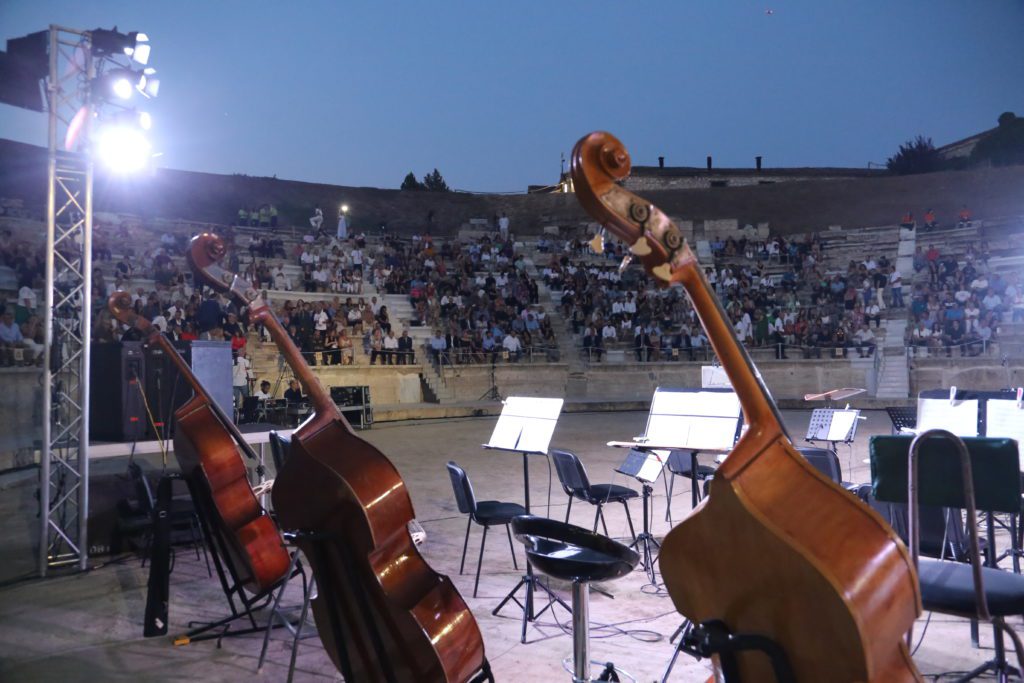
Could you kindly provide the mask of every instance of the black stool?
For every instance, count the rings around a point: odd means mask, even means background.
[[[639,554],[630,548],[609,538],[570,524],[530,515],[514,517],[511,523],[513,532],[517,539],[524,544],[529,560],[537,570],[554,578],[571,581],[572,588],[574,683],[590,683],[589,634],[589,597],[588,584],[593,581],[604,581],[619,578],[631,572],[640,560]],[[610,665],[598,680],[619,680],[605,677],[615,673]]]

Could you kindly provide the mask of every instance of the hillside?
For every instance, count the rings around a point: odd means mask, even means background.
[[[277,205],[285,223],[304,224],[316,203],[321,205],[329,221],[342,201],[351,205],[354,225],[371,230],[384,220],[390,229],[401,231],[424,230],[429,212],[433,212],[436,233],[453,230],[471,218],[488,218],[505,211],[511,217],[514,228],[533,232],[550,223],[573,224],[587,219],[572,195],[482,195],[459,193],[440,194],[338,186],[266,178],[160,169],[147,176],[122,180],[97,174],[95,209],[208,222],[232,221],[238,208],[270,202]],[[862,178],[797,182],[745,187],[654,191],[645,194],[670,215],[693,220],[736,218],[742,223],[769,222],[775,231],[786,232],[819,229],[834,223],[850,228],[894,223],[908,208],[919,215],[932,206],[942,220],[950,220],[966,202],[978,217],[1024,214],[1024,166],[947,172],[915,176]],[[0,196],[24,198],[28,207],[41,212],[45,198],[45,149],[7,140],[0,140]]]

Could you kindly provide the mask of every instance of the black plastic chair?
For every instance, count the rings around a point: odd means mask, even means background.
[[[459,512],[469,515],[459,573],[463,574],[470,529],[473,521],[484,527],[474,586],[473,598],[477,596],[478,587],[487,532],[490,526],[505,525],[508,537],[514,568],[518,569],[511,533],[508,525],[515,516],[527,514],[523,505],[492,500],[477,501],[470,481],[465,471],[454,462],[448,461],[447,466]]]
[[[268,436],[272,458],[274,462],[276,472],[280,473],[287,459],[291,438],[280,435],[276,430],[271,430]]]
[[[947,431],[934,429],[912,438],[908,436],[874,436],[870,443],[872,486],[875,497],[883,501],[908,503],[908,526],[911,555],[917,568],[923,606],[926,610],[992,622],[994,631],[994,657],[958,680],[964,681],[992,670],[1000,681],[1021,673],[1007,663],[1003,634],[1009,635],[1015,645],[1019,665],[1024,669],[1024,648],[1016,634],[1005,622],[1005,617],[1024,614],[1024,576],[999,570],[990,551],[987,566],[982,566],[977,517],[978,508],[988,512],[987,531],[989,549],[994,547],[994,513],[1016,513],[1020,510],[1021,488],[1017,442],[1009,439],[983,438],[960,438]],[[966,510],[969,541],[969,563],[921,558],[919,550],[920,526],[917,511],[920,503]],[[927,455],[924,467],[919,466],[925,444]]]
[[[855,494],[859,485],[852,483],[843,480],[841,466],[838,456],[834,450],[814,447],[798,447],[796,450],[813,466],[821,473],[837,484]]]
[[[602,524],[606,536],[609,535],[603,513],[603,506],[608,503],[621,503],[624,507],[632,539],[636,540],[636,536],[628,505],[629,500],[639,495],[635,490],[617,484],[591,484],[583,464],[574,453],[564,450],[552,449],[550,455],[554,461],[557,473],[564,492],[570,497],[565,520],[568,524],[573,499],[579,499],[595,506],[596,510],[592,532],[597,532],[598,521]]]
[[[209,575],[212,576],[208,553],[202,535],[199,519],[193,501],[189,498],[174,497],[171,502],[170,521],[172,530],[188,530],[190,538],[195,550],[197,561],[201,547]],[[149,481],[139,464],[133,461],[127,467],[135,484],[139,513],[151,520],[156,506],[156,499]],[[143,552],[142,566],[145,566],[152,540],[152,526],[146,530]]]
[[[671,510],[671,503],[673,494],[675,477],[682,476],[691,480],[692,492],[691,500],[692,508],[696,506],[707,492],[707,483],[715,476],[716,466],[702,465],[698,464],[696,470],[696,477],[693,476],[692,459],[692,451],[676,449],[669,452],[666,467],[670,476],[666,477],[666,495],[668,500],[665,517],[666,521],[672,523]],[[699,486],[696,482],[703,482],[703,487]]]

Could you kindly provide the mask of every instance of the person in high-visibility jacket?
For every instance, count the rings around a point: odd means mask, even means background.
[[[248,215],[247,210],[243,207],[238,210],[238,225],[243,226],[247,225]]]
[[[270,205],[269,209],[270,225],[271,228],[276,228],[278,223],[278,212],[275,205]]]
[[[269,227],[270,223],[269,211],[269,207],[266,205],[262,205],[259,210],[259,221],[261,227]]]
[[[259,223],[259,213],[255,207],[249,210],[249,222],[251,227],[258,227]]]

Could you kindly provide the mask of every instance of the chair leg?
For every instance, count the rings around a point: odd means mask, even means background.
[[[598,512],[604,532],[605,537],[610,537],[607,527],[605,517],[603,514],[603,506],[600,506]]]
[[[511,553],[513,561],[514,569],[518,570],[518,568],[514,545],[512,540],[509,523],[505,525],[508,537],[510,548]]]
[[[471,524],[472,524],[472,517],[467,518],[467,524],[462,557],[459,574],[462,575],[464,570],[464,565],[468,546],[468,542]]]
[[[565,522],[568,523],[571,510],[572,503],[574,498],[570,495],[568,500],[568,504],[566,513],[566,517]]]
[[[477,597],[477,593],[485,545],[487,532],[489,527],[484,525],[481,543],[475,582],[474,587],[473,598]]]
[[[636,540],[636,536],[634,526],[631,519],[631,516],[627,501],[622,499],[622,503],[624,507],[632,539],[634,541]]]
[[[595,517],[592,531],[596,534],[597,530],[598,524],[601,518],[601,504],[596,504],[596,510]]]

